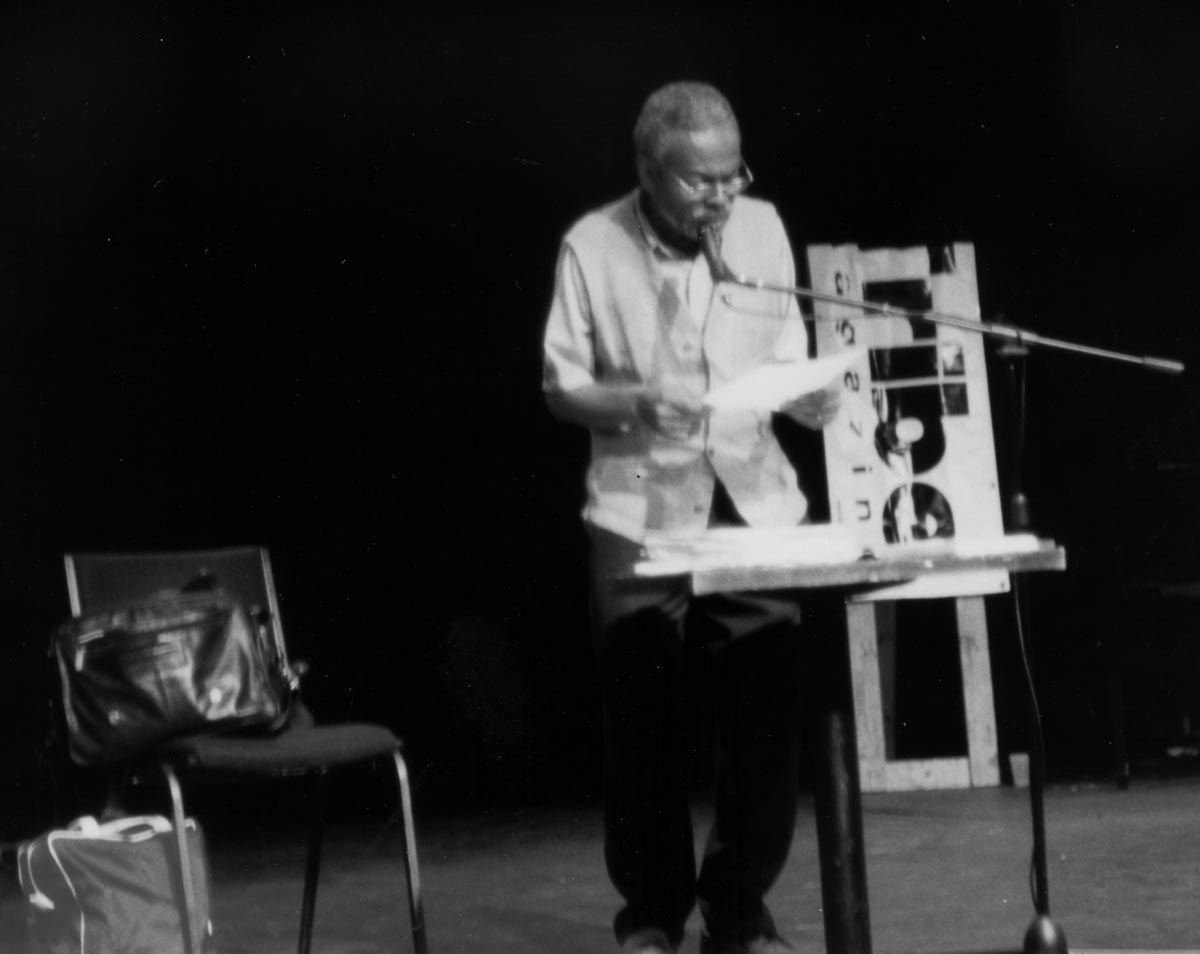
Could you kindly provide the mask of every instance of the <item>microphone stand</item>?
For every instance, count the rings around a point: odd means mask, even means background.
[[[1036,913],[1024,936],[1023,954],[1068,954],[1066,934],[1050,915],[1048,872],[1044,803],[1045,783],[1045,756],[1043,729],[1025,628],[1024,594],[1025,582],[1020,574],[1015,574],[1011,586],[1012,601],[1019,650],[1027,685],[1028,720],[1030,736],[1029,788],[1033,836],[1031,875]],[[1029,503],[1022,486],[1026,412],[1026,365],[1029,349],[1021,341],[1004,341],[997,349],[997,355],[1005,361],[1009,387],[1010,406],[1014,412],[1012,440],[1009,510],[1009,527],[1015,531],[1030,531],[1032,524]]]
[[[1031,529],[1029,503],[1022,486],[1025,427],[1025,363],[1030,346],[1047,347],[1115,361],[1136,364],[1153,371],[1178,374],[1185,369],[1180,361],[1118,352],[1039,335],[1008,324],[979,321],[964,316],[858,300],[805,288],[746,278],[733,272],[720,256],[717,240],[711,229],[700,232],[702,248],[715,284],[722,282],[856,308],[870,315],[921,320],[975,332],[1001,340],[996,353],[1006,361],[1016,421],[1013,436],[1012,473],[1009,520],[1011,530],[1024,531]],[[1022,593],[1023,583],[1018,574],[1011,587],[1019,645],[1028,687],[1029,716],[1031,736],[1030,769],[1030,795],[1033,832],[1032,876],[1036,916],[1024,936],[1023,954],[1068,954],[1065,933],[1050,916],[1047,854],[1044,811],[1045,761],[1041,719],[1023,626]]]

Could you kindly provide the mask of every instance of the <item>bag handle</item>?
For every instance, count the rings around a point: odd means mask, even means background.
[[[85,837],[100,838],[135,837],[139,835],[146,837],[168,833],[172,830],[172,823],[162,815],[129,816],[102,823],[93,816],[88,815],[75,819],[67,826],[67,830]]]
[[[218,581],[215,574],[207,567],[202,567],[196,574],[180,587],[180,592],[187,593],[213,592],[218,589]]]

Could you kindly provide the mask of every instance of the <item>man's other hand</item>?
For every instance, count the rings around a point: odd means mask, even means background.
[[[801,425],[814,430],[821,430],[836,417],[840,404],[841,390],[832,388],[808,393],[783,406],[780,410]]]
[[[639,395],[636,404],[636,414],[642,424],[673,440],[683,441],[697,433],[702,426],[704,414],[703,406],[698,399],[677,393],[669,395],[655,389],[647,389]]]

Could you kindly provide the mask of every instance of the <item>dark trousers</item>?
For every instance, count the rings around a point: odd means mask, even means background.
[[[794,601],[765,594],[720,594],[694,598],[682,580],[622,580],[639,548],[620,536],[592,529],[594,634],[604,710],[605,853],[609,874],[626,903],[614,921],[618,941],[637,931],[658,928],[676,945],[682,940],[686,920],[697,900],[710,935],[738,940],[775,932],[763,899],[787,860],[796,816],[802,656],[798,609]],[[694,738],[694,714],[686,709],[690,677],[698,674],[711,699],[715,745],[714,821],[697,875],[689,800],[689,744]]]

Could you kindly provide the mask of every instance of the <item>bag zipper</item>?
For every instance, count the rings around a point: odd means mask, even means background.
[[[179,620],[149,629],[133,631],[122,628],[110,628],[98,627],[82,633],[75,639],[74,668],[76,672],[82,671],[84,660],[91,644],[106,638],[123,641],[123,648],[129,648],[144,643],[150,646],[157,645],[161,636],[166,633],[183,629],[200,622],[207,614],[198,611],[193,620]],[[219,612],[228,612],[223,607]],[[103,648],[98,646],[95,650]]]

